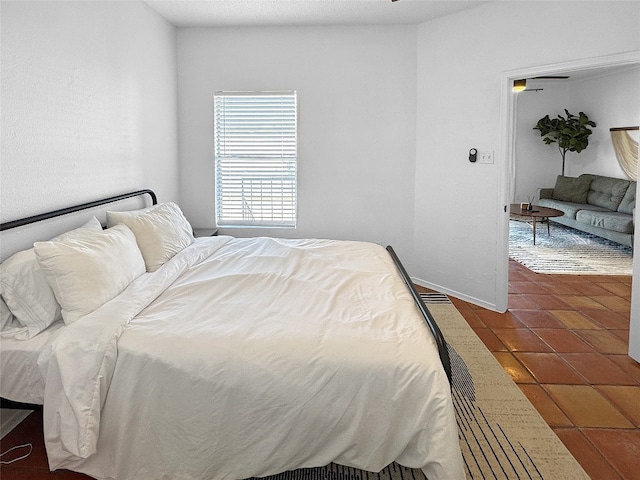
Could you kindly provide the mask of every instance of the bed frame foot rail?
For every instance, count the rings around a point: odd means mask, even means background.
[[[441,361],[450,385],[452,380],[452,374],[450,360],[447,345],[443,335],[434,318],[424,303],[400,260],[391,246],[387,246],[386,249],[389,253],[397,267],[405,283],[409,289],[413,297],[416,304],[420,310],[435,340]]]

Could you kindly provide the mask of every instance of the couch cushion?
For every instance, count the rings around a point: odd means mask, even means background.
[[[571,219],[575,219],[578,212],[586,207],[590,209],[595,211],[610,212],[609,210],[604,208],[593,206],[586,204],[582,203],[578,203],[566,202],[550,199],[541,198],[538,204],[541,206],[553,208],[560,210],[564,212],[564,216]]]
[[[591,177],[583,176],[577,178],[558,175],[554,189],[552,198],[555,200],[577,203],[586,203],[590,185],[591,183]]]
[[[622,233],[633,233],[634,229],[632,216],[624,213],[614,212],[603,212],[592,210],[581,210],[577,212],[576,219],[578,222],[605,229]]]
[[[581,175],[581,177],[592,177],[590,189],[587,198],[589,204],[609,209],[616,212],[628,188],[630,182],[627,180],[601,176],[595,175]]]
[[[635,207],[636,201],[636,191],[637,187],[635,181],[631,181],[629,186],[617,210],[622,213],[631,214],[632,216]]]

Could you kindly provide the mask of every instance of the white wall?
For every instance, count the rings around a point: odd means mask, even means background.
[[[558,114],[564,115],[564,108],[577,115],[579,111],[584,111],[597,125],[589,139],[589,147],[579,154],[567,152],[564,175],[576,177],[585,172],[619,178],[628,178],[618,163],[609,132],[609,128],[638,125],[640,118],[640,103],[632,100],[640,98],[640,68],[633,68],[614,74],[604,75],[581,81],[550,82],[541,92],[522,93],[517,96],[517,129],[514,202],[518,203],[527,201],[528,197],[537,196],[540,187],[554,187],[556,176],[561,174],[561,157],[556,144],[545,145],[539,132],[532,129],[539,119],[548,114],[553,118]]]
[[[502,99],[501,82],[503,73],[512,70],[626,52],[640,49],[640,2],[616,2],[614,9],[609,2],[580,2],[580,8],[573,2],[492,2],[473,9],[420,25],[418,31],[417,133],[415,233],[415,248],[417,263],[412,274],[426,284],[488,307],[499,309],[506,308],[506,291],[498,282],[500,271],[506,266],[506,252],[498,252],[498,245],[505,244],[507,214],[503,210],[508,201],[505,193],[507,167],[501,154],[503,118],[500,111]],[[495,152],[495,164],[486,165],[468,163],[468,152],[471,147]]]
[[[2,134],[0,181],[2,222],[145,187],[153,188],[162,200],[178,199],[177,144],[177,95],[175,29],[141,2],[21,2],[3,1],[1,24],[1,70]]]
[[[155,189],[163,200],[177,199],[196,228],[213,225],[212,92],[227,89],[297,89],[300,101],[300,219],[297,231],[276,231],[279,235],[362,239],[394,244],[412,275],[434,287],[488,307],[499,305],[502,293],[497,285],[502,253],[498,251],[501,224],[506,224],[505,164],[501,154],[501,79],[504,71],[640,50],[640,2],[581,2],[578,10],[572,2],[494,2],[414,27],[325,27],[179,30],[176,80],[176,31],[142,2],[2,2],[1,59],[2,137],[0,179],[2,221],[143,186]],[[467,159],[471,147],[495,152],[494,165],[470,164]],[[634,287],[634,313],[638,313],[638,289]],[[176,129],[180,143],[178,172]],[[596,37],[593,32],[616,32]],[[559,34],[565,43],[557,49]]]
[[[227,229],[220,232],[236,235],[268,235],[284,237],[316,237],[362,240],[392,244],[403,260],[411,257],[414,190],[416,86],[416,27],[327,27],[180,29],[178,33],[178,66],[181,193],[180,203],[196,227],[212,227],[214,219],[213,94],[219,90],[297,90],[299,109],[298,191],[299,216],[297,229]]]

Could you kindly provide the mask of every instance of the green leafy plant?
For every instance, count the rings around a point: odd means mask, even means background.
[[[533,130],[539,130],[545,144],[549,144],[557,143],[562,159],[562,174],[564,177],[565,165],[565,158],[568,151],[579,153],[585,149],[589,144],[588,138],[593,131],[588,127],[596,127],[596,123],[590,120],[582,111],[577,116],[572,114],[565,108],[566,118],[560,115],[553,119],[547,115],[538,121]]]

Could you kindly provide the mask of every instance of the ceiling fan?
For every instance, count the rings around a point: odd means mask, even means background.
[[[569,76],[561,75],[548,75],[544,76],[539,76],[520,79],[514,80],[513,85],[513,92],[532,91],[542,91],[542,88],[531,88],[527,89],[527,80],[565,80],[570,78]]]

